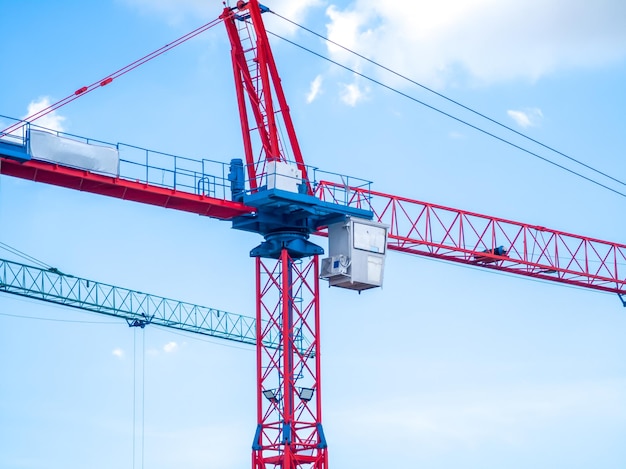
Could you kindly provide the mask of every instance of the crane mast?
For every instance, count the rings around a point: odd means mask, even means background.
[[[314,196],[310,179],[303,159],[261,15],[267,8],[253,0],[249,2],[238,1],[236,8],[225,7],[222,15],[231,45],[231,57],[244,146],[245,164],[240,160],[232,160],[229,176],[234,200],[254,208],[256,212],[233,218],[233,228],[260,233],[266,240],[250,252],[255,259],[256,276],[257,364],[257,425],[252,444],[252,469],[280,468],[287,469],[301,468],[326,469],[328,465],[327,445],[322,424],[320,366],[320,347],[319,256],[325,251],[307,238],[321,227],[343,221],[350,215],[371,220],[373,214],[368,210],[324,202]],[[272,333],[281,335],[281,346],[275,349],[265,346],[263,338]],[[279,127],[282,122],[288,141],[281,141]]]

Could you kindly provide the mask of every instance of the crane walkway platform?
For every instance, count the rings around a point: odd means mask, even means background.
[[[227,164],[207,159],[193,159],[121,143],[114,144],[49,130],[26,124],[19,134],[8,134],[0,138],[0,174],[116,198],[185,211],[224,220],[230,220],[241,215],[253,213],[256,209],[231,200]],[[106,165],[98,165],[93,161],[105,154],[109,159]],[[58,158],[46,156],[42,154],[59,155]]]

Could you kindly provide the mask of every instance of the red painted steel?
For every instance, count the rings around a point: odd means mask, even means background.
[[[319,198],[326,201],[348,205],[373,211],[377,220],[390,226],[388,246],[393,250],[498,270],[521,275],[603,291],[626,295],[626,245],[567,233],[534,225],[521,223],[372,191],[361,188],[353,188],[322,181],[316,189]],[[504,252],[497,250],[501,245]]]
[[[328,469],[328,455],[321,424],[320,359],[319,261],[317,256],[304,261],[293,260],[284,249],[279,260],[256,259],[257,313],[257,431],[253,445],[252,465],[254,469],[280,468],[291,469],[306,467],[313,469]],[[267,347],[274,342],[280,343],[279,347]]]
[[[308,182],[307,172],[298,141],[261,15],[262,13],[257,0],[246,2],[237,2],[237,7],[232,8],[226,7],[220,17],[224,22],[231,45],[231,57],[243,139],[250,188],[254,191],[263,184],[259,182],[266,172],[265,166],[267,161],[287,161],[289,148],[296,164],[302,172],[302,176],[308,187],[308,193],[313,193]],[[288,142],[281,141],[278,129],[278,119],[282,117]],[[259,154],[255,156],[253,140],[255,134],[260,145]]]
[[[173,209],[189,212],[224,220],[229,220],[237,216],[254,212],[255,209],[238,202],[205,196],[110,176],[101,175],[78,169],[41,161],[33,160],[22,163],[6,158],[0,158],[0,174],[92,193]]]

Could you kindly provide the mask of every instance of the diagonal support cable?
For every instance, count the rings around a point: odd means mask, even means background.
[[[75,100],[98,88],[108,85],[114,80],[183,43],[215,26],[221,22],[221,18],[217,18],[203,25],[150,53],[136,60],[114,72],[89,85],[83,86],[64,98],[37,112],[32,114],[4,129],[0,131],[0,138],[17,131],[27,124],[36,120]]]

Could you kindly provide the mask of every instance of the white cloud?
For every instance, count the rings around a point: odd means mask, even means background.
[[[362,90],[357,82],[350,84],[344,84],[343,89],[340,96],[342,101],[349,106],[354,107],[361,101],[366,97],[367,90]]]
[[[172,342],[169,342],[163,346],[163,350],[167,353],[170,353],[176,351],[178,348],[178,344],[174,341],[170,341]]]
[[[112,351],[112,355],[120,359],[122,359],[125,357],[125,353],[121,348],[117,348]]]
[[[323,80],[321,75],[317,75],[313,81],[311,83],[309,92],[306,97],[306,102],[310,104],[314,101],[320,92],[321,90],[322,80]]]
[[[312,8],[319,7],[325,3],[321,0],[300,0],[296,1],[290,0],[275,0],[263,3],[270,7],[272,11],[296,23],[303,24],[307,15]],[[272,15],[264,15],[264,21],[269,29],[279,34],[293,34],[297,31],[297,27],[287,22]]]
[[[531,127],[538,126],[540,122],[543,117],[543,114],[541,110],[537,108],[531,108],[524,110],[508,110],[507,113],[520,127],[525,128]]]
[[[325,2],[321,0],[300,0],[296,2],[292,0],[272,0],[270,6],[271,10],[295,22],[302,22],[306,16],[310,9],[322,6]]]
[[[65,129],[63,125],[65,118],[57,113],[55,110],[33,121],[33,125],[56,131],[63,132]],[[27,109],[27,113],[21,117],[21,120],[26,120],[31,116],[49,107],[51,103],[49,97],[45,96],[29,102]],[[16,136],[20,144],[25,134],[25,129],[21,122],[19,127],[13,127],[19,123],[13,120],[8,127],[4,123],[0,123],[0,130],[6,128],[11,130],[1,138],[14,141]]]
[[[62,123],[65,121],[65,117],[59,115],[55,110],[34,121],[34,124],[48,129],[61,132],[65,130]],[[48,96],[42,97],[37,100],[31,102],[28,106],[26,115],[21,118],[24,119],[45,109],[51,105],[50,100]]]
[[[600,0],[596,2],[565,2],[561,0],[547,0],[540,2],[522,2],[510,0],[442,0],[438,2],[417,1],[399,15],[396,3],[374,0],[358,0],[343,8],[332,5],[326,10],[330,21],[326,28],[329,38],[399,72],[428,85],[442,88],[462,81],[475,86],[521,78],[535,80],[554,71],[576,67],[594,67],[626,59],[626,29],[623,22],[626,17],[626,3],[621,0]],[[357,61],[334,46],[328,46],[330,54],[338,60]],[[387,80],[399,80],[388,76]]]
[[[327,25],[327,35],[330,40],[348,49],[355,50],[359,50],[359,40],[367,38],[370,35],[371,31],[360,32],[360,27],[368,22],[368,12],[359,10],[347,11],[339,11],[336,6],[330,5],[326,12],[331,21]],[[352,54],[341,48],[330,43],[328,47],[333,57],[345,61],[356,60]]]

